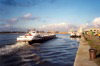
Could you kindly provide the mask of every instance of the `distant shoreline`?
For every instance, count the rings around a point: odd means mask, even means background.
[[[0,34],[12,33],[26,33],[26,32],[14,31],[11,32],[7,31],[5,32],[0,32]],[[61,34],[68,34],[68,32],[57,32],[59,33],[53,32],[49,32],[49,33]],[[39,32],[42,33],[43,33],[43,32]],[[44,32],[44,33],[45,33],[46,32]],[[48,33],[48,32],[47,32],[47,33]]]
[[[3,33],[27,33],[25,32],[0,32],[0,34]]]

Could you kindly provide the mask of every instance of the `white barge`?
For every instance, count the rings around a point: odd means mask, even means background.
[[[55,38],[57,36],[54,34],[47,34],[49,33],[43,34],[39,33],[36,31],[29,31],[29,32],[22,36],[17,37],[17,41],[29,42],[30,44],[35,43],[39,43],[44,42],[51,39]]]

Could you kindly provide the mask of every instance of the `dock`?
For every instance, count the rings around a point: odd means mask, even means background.
[[[82,37],[80,41],[80,43],[76,56],[74,64],[74,66],[97,66],[97,65],[94,61],[90,61],[89,56],[89,51],[90,47],[86,41],[85,42],[84,37]]]

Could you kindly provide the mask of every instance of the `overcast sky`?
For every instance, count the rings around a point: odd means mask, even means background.
[[[0,0],[0,28],[1,32],[3,30],[12,30],[29,29],[33,28],[46,29],[51,29],[51,30],[55,29],[55,30],[59,28],[59,30],[65,30],[63,31],[69,30],[67,29],[74,27],[72,28],[77,28],[77,26],[85,25],[89,24],[87,25],[98,26],[99,28],[100,24],[100,0]]]

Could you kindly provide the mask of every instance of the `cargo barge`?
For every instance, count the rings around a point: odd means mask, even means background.
[[[41,43],[52,39],[56,38],[56,34],[51,34],[47,33],[41,34],[43,33],[39,33],[36,31],[29,31],[29,32],[22,36],[17,37],[17,41],[20,42],[28,42],[30,44],[37,43]]]
[[[56,38],[56,35],[46,35],[48,36],[44,36],[33,39],[35,40],[29,41],[29,44],[38,43],[42,43],[52,39]]]

